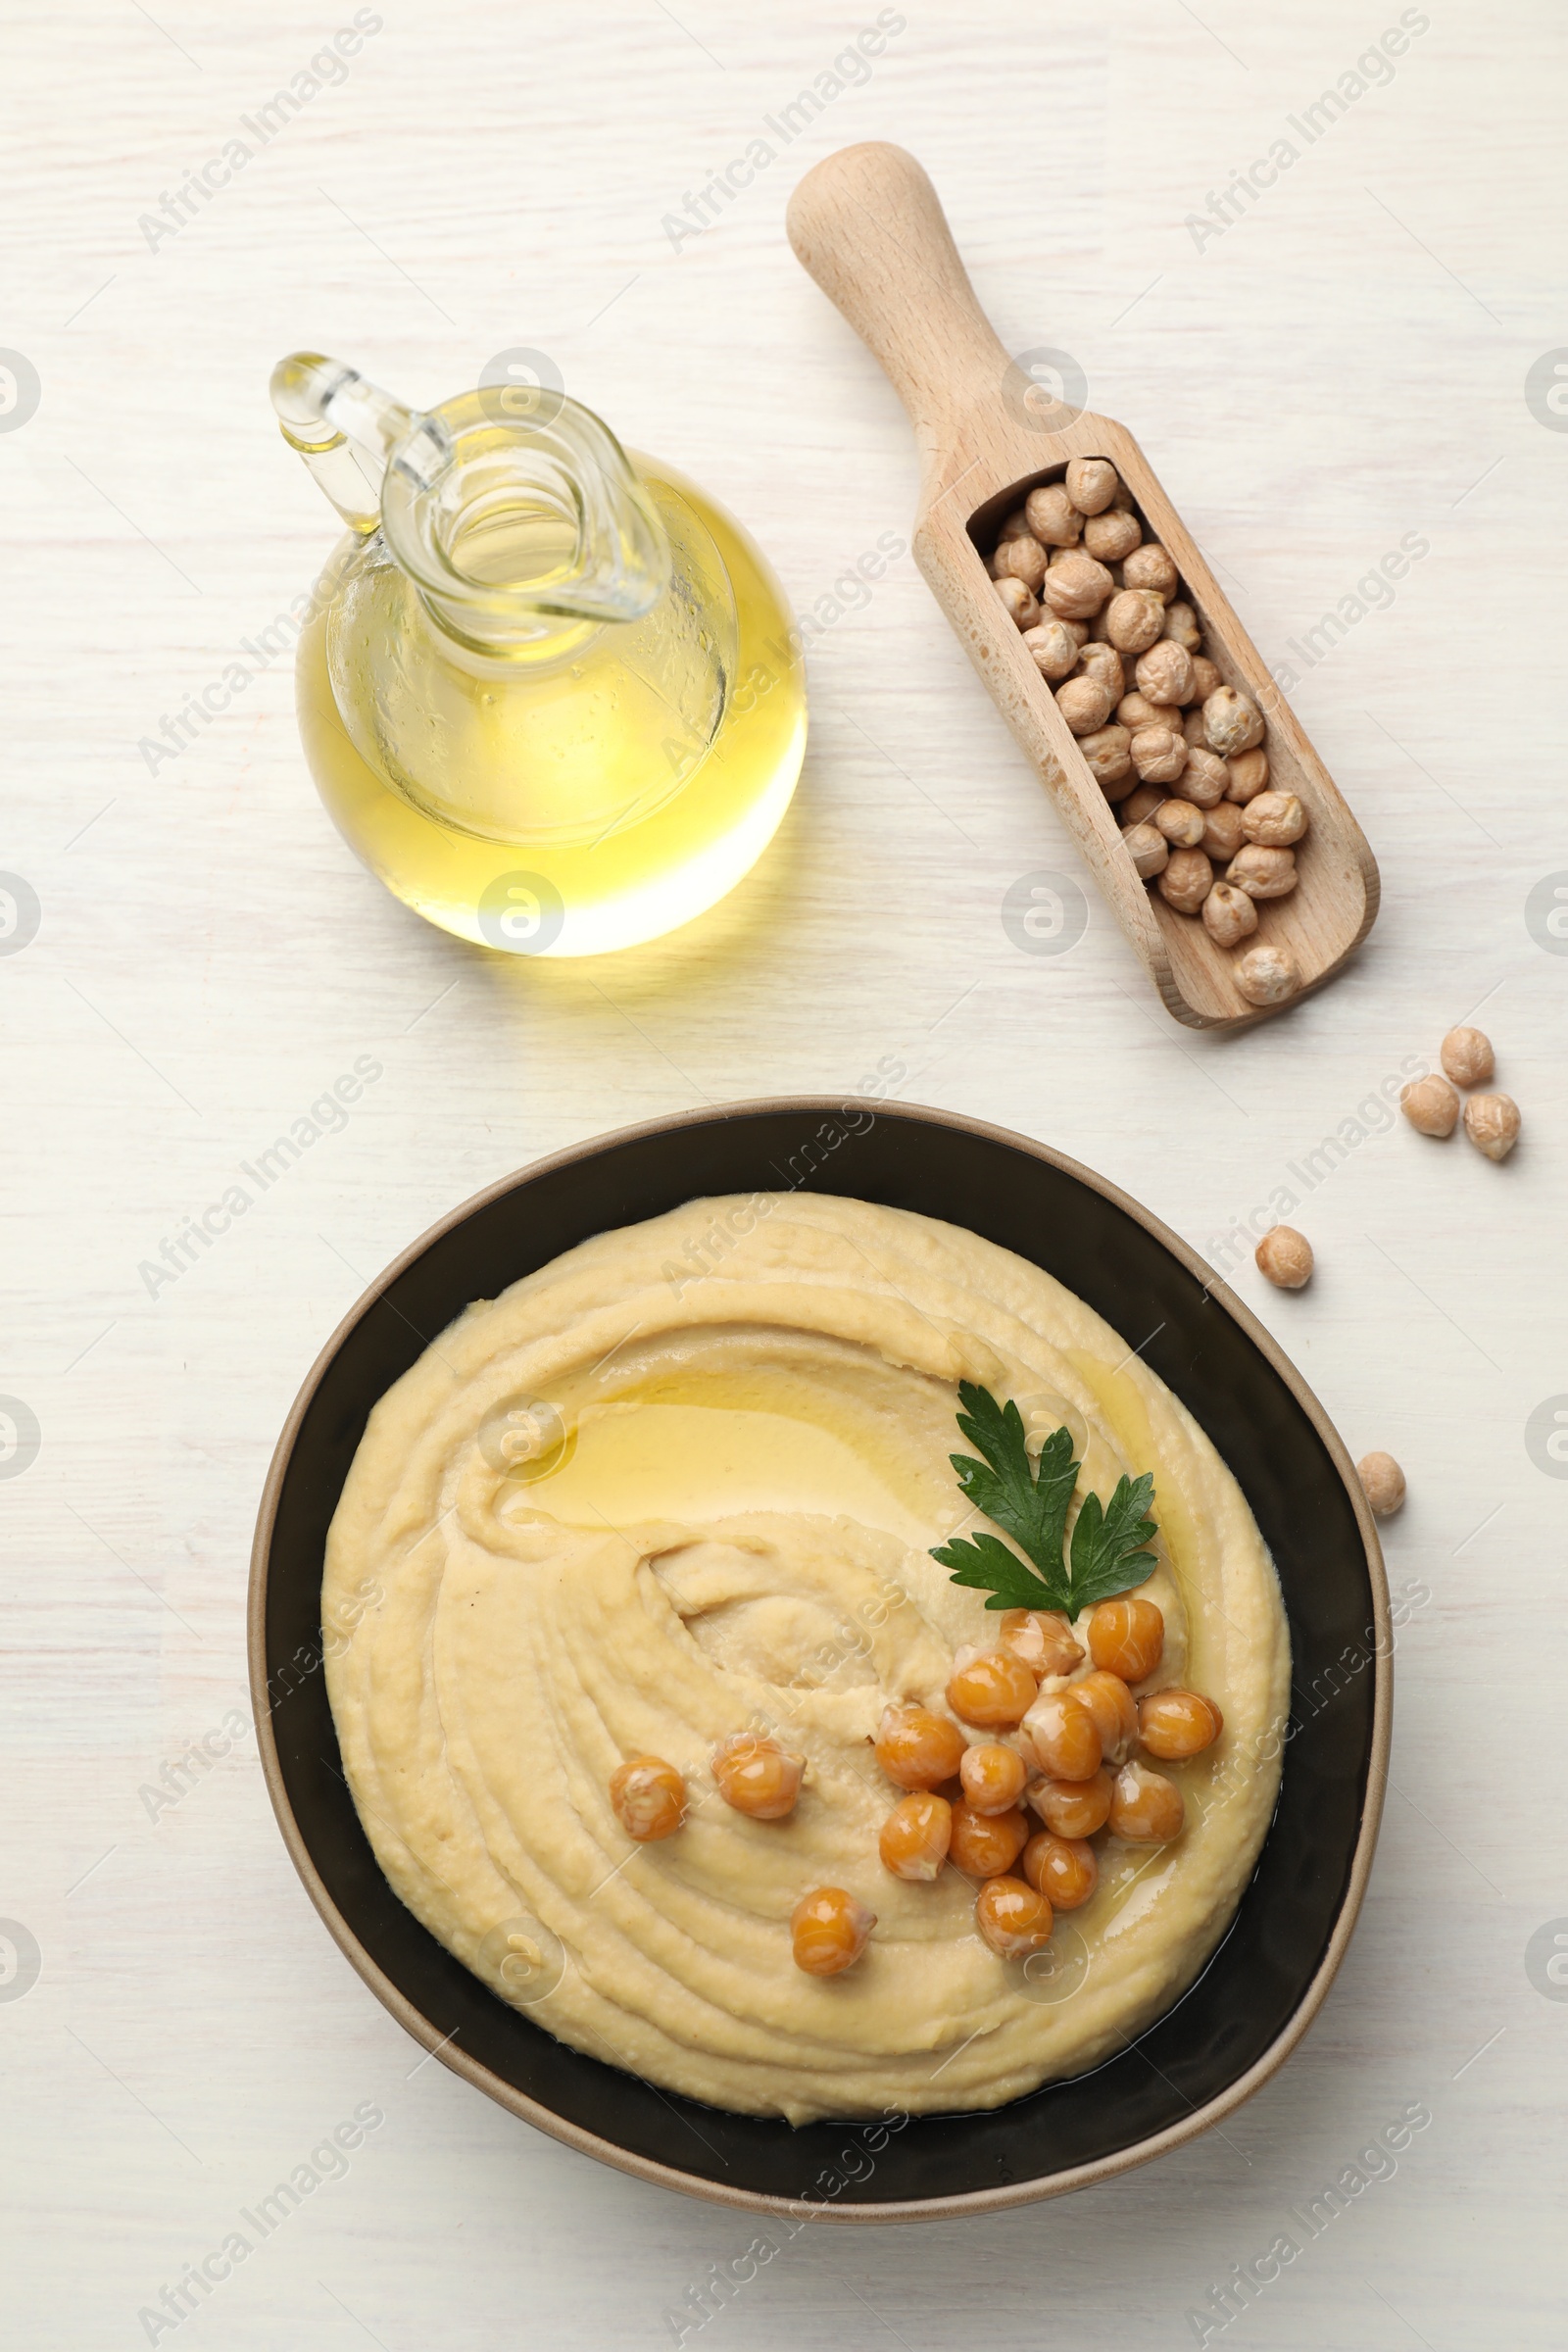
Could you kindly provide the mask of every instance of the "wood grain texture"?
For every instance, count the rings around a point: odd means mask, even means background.
[[[1336,976],[1372,925],[1379,901],[1379,872],[1363,834],[1133,437],[1115,421],[1054,403],[1049,430],[1031,405],[1032,382],[1006,353],[979,308],[928,173],[901,147],[867,141],[826,157],[797,186],[787,225],[797,255],[879,359],[910,416],[923,466],[913,544],[922,572],[1027,757],[1035,763],[1107,902],[1174,1018],[1196,1028],[1237,1028],[1284,1008],[1251,1004],[1234,980],[1235,956],[1142,883],[1122,843],[1117,819],[1018,634],[1000,608],[982,560],[989,534],[1037,483],[1060,479],[1072,457],[1109,457],[1154,538],[1170,553],[1202,627],[1204,650],[1227,685],[1243,690],[1265,713],[1271,784],[1298,796],[1311,821],[1295,891],[1266,906],[1250,946],[1269,942],[1288,952],[1301,977],[1291,1003]]]
[[[163,2352],[392,2351],[795,2352],[802,2342],[943,2352],[981,2316],[988,2347],[1156,2352],[1197,2341],[1189,2317],[1415,2100],[1433,2117],[1213,2341],[1231,2352],[1560,2349],[1561,2096],[1567,2013],[1533,1940],[1568,1919],[1554,1830],[1522,1797],[1527,1761],[1554,1757],[1568,1666],[1560,1478],[1530,1432],[1567,1396],[1568,1103],[1562,1087],[1568,827],[1556,732],[1568,449],[1557,416],[1568,24],[1543,0],[1501,14],[1438,8],[1387,70],[1353,71],[1403,9],[1127,0],[1112,13],[931,0],[859,68],[845,55],[879,11],[612,0],[569,11],[409,0],[167,239],[140,227],[353,19],[287,0],[85,0],[7,24],[4,345],[38,372],[37,411],[0,431],[0,865],[37,896],[37,934],[0,959],[6,1123],[0,1390],[37,1415],[38,1455],[0,1483],[1,1911],[38,1941],[38,1981],[0,2006],[7,2336],[20,2346],[131,2352],[147,2307],[368,2099],[386,2120],[182,2322]],[[753,2227],[613,2175],[517,2124],[409,2044],[330,1943],[278,1838],[248,1726],[243,1616],[248,1546],[272,1443],[318,1346],[375,1271],[451,1205],[518,1165],[619,1124],[717,1101],[853,1089],[881,1065],[900,1096],[1018,1129],[1103,1172],[1220,1266],[1300,1367],[1355,1454],[1386,1446],[1406,1468],[1411,1498],[1383,1534],[1398,1629],[1391,1788],[1362,1923],[1321,2017],[1292,2060],[1223,2132],[1055,2206],[928,2230],[801,2231],[696,2326],[704,2282],[745,2256]],[[407,400],[437,401],[518,346],[549,355],[571,392],[731,505],[773,558],[809,639],[812,736],[793,811],[750,881],[690,930],[607,963],[532,965],[476,955],[406,914],[361,870],[325,821],[299,755],[285,616],[332,548],[333,518],[270,419],[269,370],[298,347],[337,351]],[[918,457],[886,375],[794,259],[783,212],[809,166],[864,138],[901,144],[927,165],[1003,349],[1067,351],[1100,412],[1125,418],[1367,831],[1384,875],[1379,922],[1343,975],[1282,1019],[1229,1035],[1177,1027],[909,556]],[[1526,1134],[1503,1167],[1393,1126],[1385,1091],[1467,1015],[1490,1032]],[[365,1054],[382,1074],[154,1297],[140,1274]],[[1272,1293],[1250,1264],[1250,1237],[1281,1213],[1312,1240],[1319,1271],[1301,1294]],[[137,746],[238,664],[228,704],[152,770]],[[1045,883],[1070,916],[1057,939],[1019,945],[1007,908]],[[1208,203],[1282,139],[1297,159],[1218,225]],[[695,219],[688,207],[736,157],[755,174]],[[1408,569],[1388,596],[1367,583],[1403,541]]]

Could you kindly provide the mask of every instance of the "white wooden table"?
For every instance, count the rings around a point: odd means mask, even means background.
[[[3,1915],[24,1931],[0,1998],[8,2341],[83,2352],[170,2339],[137,2316],[365,2102],[385,2121],[180,2327],[181,2346],[664,2346],[690,2291],[748,2243],[747,2221],[622,2180],[515,2124],[410,2046],[328,1943],[282,1851],[248,1733],[241,1632],[250,1525],[270,1446],[305,1366],[365,1279],[439,1212],[497,1176],[575,1138],[701,1102],[853,1086],[886,1054],[908,1068],[899,1092],[1043,1136],[1119,1181],[1202,1248],[1257,1208],[1329,1135],[1349,1147],[1296,1212],[1321,1269],[1299,1298],[1237,1277],[1346,1433],[1405,1462],[1412,1499],[1388,1536],[1393,1585],[1425,1592],[1399,1642],[1394,1788],[1364,1922],[1325,2014],[1297,2057],[1223,2135],[1077,2200],[923,2231],[806,2232],[700,2331],[707,2348],[1179,2345],[1199,2338],[1189,2315],[1409,2104],[1432,2120],[1228,2328],[1227,2347],[1559,2346],[1567,1992],[1543,1956],[1568,1912],[1560,1832],[1564,1463],[1540,1436],[1568,1388],[1562,1306],[1565,942],[1544,920],[1568,858],[1559,723],[1568,416],[1550,405],[1562,309],[1564,24],[1557,10],[1131,0],[1111,13],[913,0],[882,50],[700,235],[665,224],[878,15],[634,0],[575,10],[387,1],[344,72],[253,130],[352,12],[89,0],[9,16],[5,237],[0,519],[6,553],[2,867],[31,888],[0,963],[7,1146],[3,1390],[20,1432],[3,1476]],[[731,902],[684,933],[610,963],[503,965],[418,924],[362,873],[319,810],[297,746],[287,658],[270,661],[176,759],[138,751],[308,584],[332,519],[270,422],[271,361],[315,344],[416,401],[458,391],[504,348],[540,347],[627,438],[687,466],[755,527],[818,636],[808,764],[781,839]],[[792,182],[831,144],[895,137],[927,162],[1007,347],[1069,350],[1100,407],[1138,432],[1271,660],[1339,608],[1351,621],[1295,697],[1383,858],[1385,911],[1354,971],[1288,1021],[1216,1045],[1170,1025],[1097,902],[1069,954],[1020,953],[1000,916],[1018,876],[1075,870],[1066,840],[906,556],[857,610],[833,584],[913,507],[914,456],[891,391],[788,252],[781,218]],[[1502,1169],[1356,1109],[1478,1006],[1526,1136]],[[363,1054],[385,1066],[350,1118],[156,1297],[138,1270]],[[1186,223],[1281,138],[1298,151],[1222,228]],[[1382,610],[1341,605],[1408,533],[1427,549]],[[143,1793],[209,1734],[219,1759],[171,1805]],[[238,136],[254,150],[204,202],[176,191]],[[1403,22],[1391,77],[1355,61]]]

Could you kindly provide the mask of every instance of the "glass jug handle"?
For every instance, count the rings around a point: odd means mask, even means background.
[[[382,481],[389,462],[418,489],[427,489],[452,457],[450,435],[438,418],[419,415],[375,387],[350,367],[315,353],[296,353],[278,363],[270,378],[270,396],[285,442],[295,449],[344,522],[366,537],[379,525]]]

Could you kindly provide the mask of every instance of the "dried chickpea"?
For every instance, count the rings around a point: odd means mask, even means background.
[[[1109,689],[1113,706],[1121,700],[1126,692],[1125,675],[1120,654],[1109,642],[1092,640],[1078,655],[1078,668],[1081,674],[1095,678]]]
[[[683,1824],[686,1807],[685,1780],[676,1768],[658,1756],[642,1755],[625,1760],[611,1776],[608,1789],[612,1808],[626,1834],[637,1842],[653,1842],[671,1837]]]
[[[1139,692],[1135,691],[1123,696],[1117,707],[1116,715],[1118,722],[1125,726],[1131,734],[1152,727],[1169,728],[1171,721],[1170,708],[1153,704]]]
[[[1196,705],[1177,713],[1181,720],[1181,729],[1184,739],[1190,748],[1208,748],[1204,731],[1201,707]]]
[[[1001,1815],[981,1813],[965,1800],[954,1803],[949,1857],[959,1870],[974,1878],[990,1878],[1010,1870],[1029,1835],[1025,1814],[1015,1807]]]
[[[1085,516],[1072,500],[1064,484],[1054,483],[1041,486],[1030,492],[1024,505],[1028,529],[1038,541],[1049,547],[1068,547],[1078,545]]]
[[[1153,822],[1143,822],[1125,829],[1123,838],[1141,880],[1150,881],[1162,874],[1169,861],[1171,846]]]
[[[1314,1270],[1314,1255],[1309,1242],[1295,1229],[1280,1223],[1268,1231],[1258,1243],[1254,1254],[1255,1263],[1268,1281],[1278,1289],[1296,1290],[1305,1287]]]
[[[1231,861],[1226,872],[1226,879],[1255,900],[1269,900],[1285,896],[1297,886],[1298,877],[1295,851],[1289,848],[1273,848],[1247,843]]]
[[[1084,525],[1083,544],[1088,553],[1106,564],[1121,562],[1137,549],[1142,537],[1142,528],[1136,515],[1127,510],[1114,506],[1089,518]]]
[[[1164,1621],[1158,1605],[1142,1595],[1124,1594],[1097,1605],[1090,1615],[1088,1629],[1090,1653],[1095,1665],[1132,1685],[1146,1680],[1158,1666],[1163,1650]]]
[[[948,1856],[952,1832],[952,1807],[948,1800],[930,1790],[913,1791],[901,1798],[883,1823],[879,1840],[880,1860],[893,1875],[909,1882],[931,1883],[939,1876]]]
[[[1021,1865],[1026,1881],[1049,1899],[1056,1912],[1077,1909],[1090,1899],[1098,1885],[1099,1863],[1094,1847],[1083,1839],[1064,1839],[1046,1830],[1031,1837],[1024,1850]]]
[[[1040,618],[1040,607],[1035,595],[1022,580],[1009,575],[997,578],[995,585],[999,596],[1009,616],[1020,630],[1031,630]]]
[[[1062,625],[1073,639],[1076,647],[1081,650],[1090,640],[1090,624],[1087,620],[1057,615]]]
[[[831,1886],[811,1890],[798,1902],[791,1919],[793,1954],[797,1966],[813,1976],[828,1977],[843,1973],[861,1956],[877,1920],[874,1912],[845,1889]]]
[[[874,1745],[875,1758],[886,1776],[898,1786],[910,1789],[934,1789],[956,1776],[966,1743],[956,1723],[922,1706],[888,1707],[884,1712]]]
[[[1289,847],[1299,841],[1308,828],[1305,808],[1295,794],[1271,789],[1256,796],[1245,806],[1243,812],[1246,837],[1251,843],[1271,847]]]
[[[782,1819],[792,1811],[798,1799],[805,1759],[784,1749],[775,1739],[743,1733],[733,1736],[714,1750],[711,1761],[714,1779],[725,1801],[733,1808],[753,1818],[766,1820]]]
[[[1137,1708],[1126,1683],[1117,1675],[1098,1668],[1071,1685],[1072,1693],[1093,1715],[1101,1738],[1103,1759],[1115,1764],[1123,1760],[1138,1730]]]
[[[1174,849],[1197,849],[1201,842],[1205,823],[1203,811],[1183,798],[1169,798],[1154,812],[1152,821],[1155,828]]]
[[[1181,1760],[1205,1751],[1223,1731],[1223,1717],[1216,1703],[1201,1695],[1176,1687],[1149,1695],[1137,1703],[1138,1738],[1148,1752],[1160,1760]]]
[[[1124,588],[1111,596],[1104,612],[1107,639],[1118,651],[1141,656],[1159,642],[1165,612],[1157,597],[1151,592]]]
[[[1245,838],[1242,828],[1243,810],[1237,804],[1222,800],[1219,804],[1206,809],[1204,838],[1200,846],[1216,862],[1226,862],[1237,854]],[[1233,892],[1233,886],[1216,884],[1215,889],[1224,888],[1228,894],[1245,900],[1246,894]],[[1251,920],[1246,921],[1242,937],[1255,928],[1255,911]]]
[[[1154,726],[1141,729],[1131,737],[1130,750],[1134,767],[1145,782],[1173,783],[1182,773],[1186,765],[1189,748],[1183,738],[1171,728]]]
[[[1121,486],[1115,467],[1109,461],[1099,458],[1075,458],[1068,462],[1065,477],[1066,492],[1076,510],[1085,517],[1098,515],[1110,506]]]
[[[1004,539],[1029,534],[1029,526],[1025,508],[1020,507],[1009,514],[998,528],[998,545]]]
[[[1045,572],[1041,590],[1044,601],[1057,616],[1086,620],[1098,612],[1114,585],[1110,574],[1104,565],[1079,550],[1068,550]]]
[[[1190,658],[1198,656],[1201,645],[1201,635],[1194,608],[1186,601],[1176,601],[1164,608],[1164,637],[1177,643],[1187,652]]]
[[[1258,918],[1254,903],[1245,892],[1221,879],[1213,883],[1200,909],[1205,930],[1222,948],[1234,947],[1257,929]],[[1209,829],[1206,824],[1202,846],[1207,854],[1227,855],[1227,848],[1210,841]]]
[[[1084,1658],[1084,1648],[1074,1638],[1068,1619],[1062,1613],[1011,1608],[1001,1613],[1001,1645],[1023,1663],[1039,1678],[1069,1674]]]
[[[1130,737],[1124,727],[1111,723],[1079,737],[1079,750],[1108,799],[1115,802],[1131,791],[1135,780],[1130,752]]]
[[[1517,1143],[1521,1130],[1521,1114],[1514,1101],[1503,1093],[1473,1095],[1464,1105],[1464,1124],[1467,1137],[1489,1159],[1499,1161],[1506,1157]]]
[[[1054,684],[1070,676],[1078,662],[1080,647],[1063,622],[1053,616],[1025,627],[1023,641],[1042,675]]]
[[[1261,1006],[1281,1003],[1300,989],[1301,981],[1300,968],[1289,951],[1272,943],[1259,943],[1237,958],[1233,966],[1233,977],[1238,990],[1248,1002]]]
[[[1266,752],[1255,748],[1226,759],[1226,764],[1230,780],[1226,796],[1235,803],[1245,805],[1267,788],[1269,781],[1269,763]]]
[[[1211,660],[1192,649],[1193,653],[1196,697],[1204,702],[1223,682],[1220,672]]]
[[[1357,1465],[1357,1473],[1369,1505],[1376,1517],[1388,1517],[1397,1512],[1405,1500],[1406,1483],[1401,1467],[1394,1457],[1385,1451],[1375,1450],[1363,1457]]]
[[[1146,823],[1167,796],[1163,788],[1155,784],[1144,782],[1139,784],[1121,805],[1120,813],[1122,824],[1132,827]]]
[[[1407,1120],[1420,1132],[1428,1136],[1444,1138],[1450,1136],[1458,1120],[1460,1105],[1458,1095],[1446,1078],[1434,1073],[1403,1086],[1399,1099],[1400,1108]]]
[[[1017,1809],[1027,1781],[1027,1769],[1021,1756],[1012,1748],[998,1742],[981,1742],[968,1746],[960,1763],[960,1779],[964,1799],[975,1812],[989,1817]]]
[[[1028,1793],[1028,1804],[1054,1834],[1067,1839],[1087,1838],[1103,1827],[1109,1815],[1113,1791],[1112,1775],[1103,1765],[1091,1779],[1077,1783],[1048,1779],[1033,1785]]]
[[[1101,1737],[1093,1714],[1069,1689],[1040,1693],[1023,1718],[1022,1728],[1041,1770],[1053,1780],[1087,1781],[1099,1770],[1102,1760]]]
[[[1033,592],[1038,594],[1046,577],[1048,559],[1046,548],[1032,535],[1025,534],[1000,542],[995,554],[995,576],[999,579],[1008,576],[1018,578]]]
[[[1092,733],[1103,727],[1113,707],[1113,698],[1106,686],[1095,677],[1079,675],[1068,678],[1055,692],[1056,705],[1071,731],[1077,736]]]
[[[1202,707],[1205,735],[1209,748],[1228,759],[1253,748],[1261,742],[1264,726],[1262,715],[1256,705],[1231,687],[1222,685],[1206,698]]]
[[[1125,1765],[1116,1777],[1109,1819],[1111,1834],[1135,1842],[1165,1843],[1180,1836],[1184,1823],[1185,1807],[1181,1789],[1167,1778],[1135,1761]]]
[[[1440,1057],[1444,1071],[1455,1086],[1467,1088],[1483,1085],[1494,1075],[1494,1056],[1491,1043],[1484,1033],[1474,1027],[1460,1026],[1451,1030],[1445,1036],[1440,1049]]]
[[[1206,811],[1223,804],[1229,781],[1227,765],[1203,746],[1189,747],[1187,761],[1183,771],[1183,796]]]
[[[1017,1878],[1004,1876],[993,1879],[978,1892],[974,1914],[978,1931],[991,1949],[1004,1958],[1025,1957],[1048,1944],[1054,1924],[1049,1898]]]
[[[1174,851],[1166,866],[1157,879],[1156,887],[1166,902],[1177,911],[1187,914],[1199,914],[1212,885],[1213,869],[1207,857],[1200,849],[1185,848]]]
[[[1180,706],[1189,700],[1193,690],[1192,664],[1190,657],[1181,645],[1168,638],[1163,638],[1138,659],[1135,675],[1138,690],[1158,706]]]
[[[956,1667],[947,1687],[947,1700],[954,1713],[966,1722],[988,1729],[1015,1729],[1036,1698],[1036,1678],[1022,1661],[1003,1648],[982,1652]]]
[[[1157,542],[1146,542],[1134,548],[1123,562],[1122,580],[1124,588],[1152,589],[1160,597],[1162,605],[1174,598],[1178,583],[1177,567],[1166,550]]]

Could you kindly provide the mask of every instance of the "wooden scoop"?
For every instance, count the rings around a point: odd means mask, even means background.
[[[1235,951],[1219,948],[1199,919],[1176,912],[1138,878],[1115,816],[990,579],[985,563],[1001,521],[1037,484],[1062,478],[1069,458],[1098,455],[1112,462],[1153,535],[1173,558],[1203,633],[1203,648],[1226,683],[1250,696],[1264,713],[1271,787],[1297,793],[1309,816],[1294,893],[1259,906],[1259,927],[1243,948],[1269,942],[1290,951],[1301,975],[1298,997],[1335,975],[1369,929],[1379,906],[1379,873],[1363,835],[1133,438],[1120,424],[1053,401],[1005,352],[979,307],[930,179],[912,156],[893,144],[867,143],[838,151],[814,167],[794,190],[787,230],[798,257],[879,360],[910,416],[919,447],[923,478],[912,543],[919,567],[1024,751],[1043,776],[1105,897],[1174,1018],[1196,1028],[1236,1028],[1279,1007],[1249,1003],[1234,981]]]

